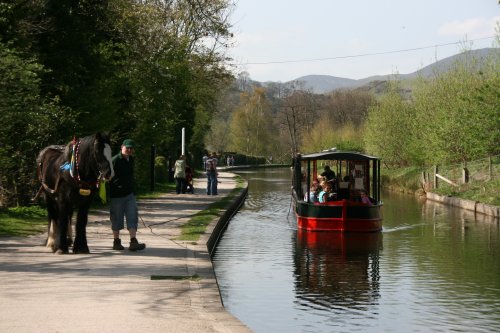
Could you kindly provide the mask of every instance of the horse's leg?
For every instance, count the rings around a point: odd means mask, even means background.
[[[53,242],[53,233],[52,220],[50,216],[50,214],[48,214],[47,235],[47,237],[44,244],[42,244],[48,248],[52,246]]]
[[[48,221],[48,235],[46,240],[45,245],[47,248],[52,248],[54,244],[54,231],[55,223],[49,216]]]
[[[48,222],[48,234],[46,242],[46,246],[47,248],[51,248],[54,253],[57,249],[55,247],[55,235],[57,231],[57,225],[58,215],[57,204],[54,200],[51,199],[47,200]]]
[[[53,248],[57,254],[65,254],[69,253],[69,249],[67,237],[68,222],[68,218],[67,215],[65,215],[61,214],[60,218],[57,222],[58,228],[56,228],[56,241]]]
[[[69,217],[68,229],[67,236],[68,242],[68,246],[74,245],[73,244],[73,234],[72,217],[72,213]]]
[[[86,231],[88,220],[88,211],[90,207],[92,195],[81,200],[78,206],[78,211],[75,230],[75,240],[73,246],[73,253],[77,254],[80,253],[90,253],[87,242]]]
[[[55,232],[55,237],[56,241],[55,246],[55,251],[60,254],[65,254],[69,252],[68,239],[67,240],[68,227],[71,216],[72,211],[70,202],[66,200],[62,200],[59,203],[59,214],[56,225]]]

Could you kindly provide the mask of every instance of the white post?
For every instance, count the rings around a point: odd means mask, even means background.
[[[185,129],[183,126],[182,131],[182,137],[181,150],[181,154],[184,155],[185,155]]]

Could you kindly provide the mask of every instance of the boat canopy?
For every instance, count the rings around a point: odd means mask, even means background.
[[[334,186],[338,186],[340,182],[345,183],[339,177],[349,176],[352,187],[348,187],[350,193],[349,197],[354,197],[358,195],[360,190],[365,190],[376,202],[380,202],[380,158],[353,151],[342,151],[334,149],[319,152],[306,154],[297,154],[294,159],[293,166],[294,168],[293,187],[298,198],[304,197],[304,193],[307,193],[307,201],[309,202],[310,187],[313,180],[317,178],[318,171],[317,166],[318,162],[325,161],[337,161],[337,166],[336,175],[339,179]],[[339,190],[335,187],[334,190]]]

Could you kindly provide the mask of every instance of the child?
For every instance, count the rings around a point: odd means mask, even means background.
[[[361,202],[368,205],[372,205],[372,203],[365,190],[361,190],[360,192],[361,198]]]
[[[314,203],[319,201],[318,198],[319,189],[319,184],[315,181],[314,181],[310,188],[309,195],[309,201]],[[307,197],[308,193],[306,192],[304,197],[304,201],[307,201]]]
[[[332,192],[332,185],[330,182],[326,181],[324,181],[321,185],[323,189],[319,194],[319,201],[320,203],[324,203],[328,201],[334,201],[336,197],[336,193]]]

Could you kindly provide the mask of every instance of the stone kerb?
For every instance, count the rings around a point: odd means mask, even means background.
[[[475,213],[482,214],[495,217],[497,220],[500,219],[500,207],[491,205],[484,204],[477,201],[468,200],[454,197],[446,196],[442,196],[431,192],[427,192],[426,196],[429,200],[445,204],[475,212]]]

